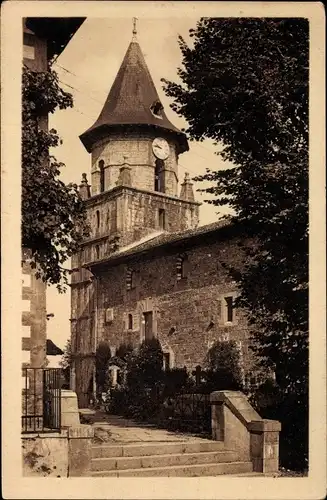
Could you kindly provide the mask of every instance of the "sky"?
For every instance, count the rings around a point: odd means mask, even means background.
[[[61,86],[73,95],[74,108],[55,112],[50,118],[49,125],[57,130],[64,143],[54,151],[56,158],[65,164],[61,174],[62,181],[79,183],[85,171],[90,182],[91,158],[78,137],[95,122],[102,108],[132,37],[133,22],[132,18],[87,18],[52,67],[58,74]],[[168,118],[175,125],[180,128],[187,126],[185,120],[170,109],[171,99],[166,97],[162,87],[161,77],[173,81],[178,81],[177,68],[181,66],[182,59],[178,41],[179,34],[190,44],[192,40],[188,37],[189,29],[195,28],[198,17],[185,16],[154,19],[138,18],[137,23],[137,38]],[[190,150],[179,157],[179,181],[183,179],[186,171],[192,176],[205,173],[206,167],[215,170],[229,167],[215,153],[218,149],[210,139],[200,143],[190,142]],[[63,295],[58,293],[55,287],[49,287],[47,295],[47,311],[55,316],[48,321],[48,335],[59,347],[63,347],[70,336],[70,289]],[[195,199],[203,204],[200,208],[200,226],[217,220],[218,207],[202,202],[209,197],[195,190],[200,187],[204,188],[204,184],[194,183]]]

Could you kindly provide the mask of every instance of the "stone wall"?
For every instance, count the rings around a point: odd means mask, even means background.
[[[132,187],[153,191],[154,189],[154,179],[155,157],[152,151],[152,141],[156,136],[154,132],[151,134],[130,131],[128,134],[111,135],[110,137],[98,142],[92,153],[92,195],[100,193],[99,170],[99,162],[103,160],[105,171],[105,179],[104,183],[105,190],[109,190],[115,187],[118,180],[119,172],[120,167],[126,162],[131,166],[131,173]],[[167,136],[170,148],[170,155],[165,161],[165,190],[168,195],[177,196],[178,182],[178,172],[176,148],[176,144]]]
[[[91,445],[94,434],[93,427],[86,425],[78,425],[63,430],[59,433],[39,434],[31,434],[22,436],[22,446],[23,476],[32,477],[54,477],[58,478],[71,477],[90,476],[91,452]]]
[[[135,257],[128,262],[109,268],[99,279],[97,327],[98,340],[106,340],[112,348],[116,348],[123,342],[130,342],[137,346],[144,338],[145,332],[143,312],[153,311],[153,332],[159,339],[164,350],[170,353],[171,363],[177,366],[192,369],[197,365],[204,366],[208,351],[216,340],[234,340],[238,342],[245,368],[251,364],[251,354],[248,348],[248,327],[241,310],[233,310],[233,321],[227,321],[225,297],[237,295],[236,285],[230,279],[222,264],[227,262],[241,265],[244,258],[236,238],[217,241],[213,240],[187,248],[180,246],[160,254],[139,258]],[[188,272],[186,278],[178,279],[177,265],[180,254],[188,256]],[[135,288],[128,290],[126,279],[127,273],[132,269],[135,276]],[[113,321],[106,321],[106,309],[113,309]],[[132,329],[129,328],[129,315],[132,315]]]

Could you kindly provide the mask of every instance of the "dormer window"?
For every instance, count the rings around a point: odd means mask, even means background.
[[[155,101],[154,102],[150,107],[150,109],[153,115],[157,118],[162,119],[163,106],[159,100]]]

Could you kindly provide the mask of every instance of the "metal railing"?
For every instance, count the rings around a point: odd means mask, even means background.
[[[62,374],[60,368],[23,368],[22,412],[22,433],[49,432],[61,432],[61,394]]]

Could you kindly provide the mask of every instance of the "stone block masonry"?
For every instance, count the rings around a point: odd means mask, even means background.
[[[244,394],[234,391],[217,391],[210,394],[210,400],[212,408],[212,436],[213,440],[223,442],[228,449],[237,450],[240,457],[244,460],[251,460],[253,465],[253,471],[263,473],[277,473],[279,468],[279,434],[281,430],[281,425],[279,421],[262,419],[250,404]]]
[[[226,311],[227,305],[225,297],[230,296],[235,297],[237,293],[236,286],[231,280],[223,265],[225,261],[239,265],[244,257],[235,240],[212,241],[188,248],[181,246],[137,258],[136,255],[128,261],[109,268],[102,272],[98,292],[97,341],[106,340],[112,348],[116,348],[122,343],[130,342],[137,345],[145,338],[144,312],[152,312],[152,323],[153,335],[158,337],[164,350],[170,353],[170,359],[174,366],[183,367],[193,370],[197,365],[204,366],[209,349],[215,341],[234,340],[240,344],[245,368],[250,367],[251,355],[248,350],[248,327],[242,311],[234,309],[232,321],[227,321]],[[188,256],[188,275],[178,280],[177,269],[178,258],[182,254]],[[135,277],[134,287],[129,290],[126,284],[127,270],[133,270]],[[105,311],[109,308],[113,309],[113,320],[107,323]],[[132,318],[132,326],[130,322],[130,314]]]

